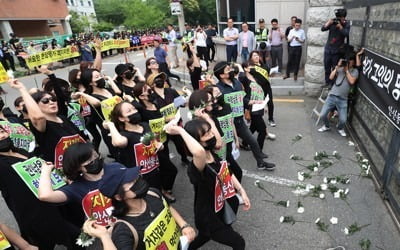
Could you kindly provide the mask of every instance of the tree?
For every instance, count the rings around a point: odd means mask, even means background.
[[[126,17],[125,14],[124,9],[126,0],[98,0],[94,1],[94,6],[96,11],[96,15],[100,23],[101,21],[112,24],[114,26],[118,26],[124,23]]]
[[[187,23],[194,24],[199,24],[203,25],[211,23],[216,24],[217,19],[216,16],[216,7],[215,0],[184,0],[183,3],[185,16],[185,20]]]
[[[102,22],[98,22],[98,23],[93,25],[93,30],[96,31],[101,32],[105,31],[109,31],[113,30],[114,26],[113,24],[107,22],[101,21]]]
[[[125,8],[123,10],[126,17],[124,22],[125,26],[135,29],[139,29],[154,28],[159,27],[164,25],[164,20],[165,16],[164,12],[157,8],[156,6],[147,4],[147,3],[140,0],[127,0],[125,4]]]
[[[87,31],[89,28],[90,30],[90,24],[91,24],[87,16],[81,16],[76,13],[77,12],[71,11],[70,12],[71,18],[70,22],[71,28],[73,33],[79,33]]]

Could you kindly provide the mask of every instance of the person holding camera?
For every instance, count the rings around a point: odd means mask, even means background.
[[[324,51],[324,58],[325,78],[325,82],[327,86],[332,86],[333,82],[330,78],[331,71],[337,64],[340,58],[345,58],[346,48],[345,42],[345,38],[349,39],[350,24],[346,19],[347,13],[346,9],[335,9],[335,18],[328,20],[321,28],[321,32],[329,31],[328,39],[327,40]]]
[[[196,45],[196,47],[199,58],[205,61],[208,68],[209,62],[209,53],[207,53],[207,45],[206,43],[207,35],[203,30],[201,26],[198,26],[194,38]]]
[[[359,73],[355,67],[356,57],[354,53],[348,56],[348,60],[344,59],[340,59],[336,67],[334,68],[329,77],[330,80],[334,81],[334,85],[330,91],[323,107],[321,111],[320,116],[325,125],[318,129],[319,132],[324,132],[330,130],[330,126],[328,117],[328,113],[333,109],[336,108],[339,113],[339,123],[337,126],[338,132],[341,136],[346,137],[346,133],[344,130],[344,126],[347,120],[347,116],[348,96],[351,86],[355,84],[357,80]]]
[[[281,30],[278,24],[278,20],[274,17],[271,21],[272,28],[268,38],[271,44],[271,53],[272,65],[270,66],[274,67],[278,66],[279,70],[279,72],[282,72],[282,66],[283,48],[282,44],[285,37],[284,33]]]
[[[302,20],[298,18],[295,21],[295,28],[290,30],[289,35],[288,33],[289,51],[288,60],[286,72],[286,76],[283,77],[283,79],[286,79],[290,77],[290,72],[293,71],[294,75],[294,79],[296,82],[299,69],[301,59],[302,51],[302,45],[305,41],[306,37],[305,38],[305,33],[303,29],[301,29]]]

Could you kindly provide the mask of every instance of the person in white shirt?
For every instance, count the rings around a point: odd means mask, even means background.
[[[238,43],[238,52],[241,57],[242,63],[247,62],[249,58],[249,53],[254,50],[256,46],[256,42],[255,37],[253,32],[249,30],[247,22],[243,22],[242,25],[242,30],[239,34]]]
[[[283,48],[282,44],[285,37],[284,33],[283,33],[278,24],[278,20],[274,17],[271,21],[271,25],[272,25],[271,31],[268,37],[269,40],[271,45],[271,59],[272,65],[270,66],[274,67],[278,66],[279,72],[282,72],[282,66]]]
[[[223,35],[224,39],[226,42],[226,48],[227,62],[236,62],[237,58],[237,40],[239,36],[239,34],[238,29],[233,27],[233,19],[229,18],[227,22],[228,27],[223,31]]]
[[[199,26],[196,30],[196,32],[194,38],[196,46],[198,57],[206,62],[207,68],[208,66],[209,58],[209,54],[207,51],[207,42],[206,44],[207,35],[201,27]]]
[[[167,38],[169,42],[168,47],[169,47],[168,49],[171,60],[170,61],[174,63],[173,69],[179,67],[179,61],[177,55],[177,47],[176,40],[177,38],[176,33],[172,24],[170,24],[166,27],[168,28],[168,33]]]
[[[297,18],[295,22],[295,28],[290,30],[288,37],[289,46],[289,53],[287,66],[286,75],[283,79],[289,78],[290,76],[290,72],[293,71],[294,75],[294,79],[296,82],[302,53],[302,45],[305,41],[306,37],[305,38],[305,33],[303,29],[301,29],[302,20],[298,18]]]

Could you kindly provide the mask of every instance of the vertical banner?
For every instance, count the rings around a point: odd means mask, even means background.
[[[220,169],[218,173],[218,177],[214,177],[216,178],[215,191],[215,212],[219,211],[223,208],[224,204],[224,200],[233,197],[236,193],[231,177],[226,161],[221,161],[221,165]],[[221,184],[219,180],[221,180],[223,184]],[[221,188],[222,185],[223,191]]]
[[[151,130],[154,134],[157,141],[164,143],[166,141],[167,137],[167,135],[164,129],[163,129],[165,125],[165,119],[166,118],[162,117],[161,118],[149,120],[149,125]]]
[[[362,73],[359,79],[359,87],[360,91],[383,115],[400,131],[400,106],[399,102],[400,96],[400,63],[380,55],[369,50],[365,50],[365,56],[363,63]]]
[[[177,108],[175,107],[174,103],[172,103],[170,104],[165,106],[161,108],[160,107],[160,112],[164,117],[166,121],[168,121],[172,120],[177,112]]]
[[[102,113],[105,119],[105,120],[110,121],[110,115],[115,106],[122,101],[122,98],[118,96],[114,96],[105,100],[101,101],[101,107]]]
[[[12,165],[13,168],[22,179],[35,196],[38,197],[38,191],[42,165],[46,162],[38,157],[33,157],[23,162],[16,163]],[[53,190],[55,190],[67,184],[62,179],[54,170],[51,174],[51,182]]]
[[[243,91],[238,91],[228,94],[224,94],[224,101],[230,105],[232,110],[232,116],[234,117],[238,117],[243,116],[244,112],[244,106],[243,101],[245,94],[245,92]]]
[[[151,172],[156,169],[159,165],[159,161],[157,153],[156,140],[154,140],[149,144],[151,145],[146,145],[142,143],[138,143],[134,145],[135,158],[136,162],[136,166],[140,166],[141,168],[141,174],[146,174]]]

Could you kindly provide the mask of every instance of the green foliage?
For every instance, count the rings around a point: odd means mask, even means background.
[[[155,6],[149,4],[140,0],[126,0],[123,11],[126,17],[124,21],[125,26],[129,28],[138,29],[153,28],[162,26],[166,25],[164,23],[165,14],[159,9]]]
[[[71,19],[70,23],[71,27],[73,33],[78,33],[86,31],[84,30],[90,28],[90,22],[87,16],[79,16],[76,12],[72,11],[70,11]]]
[[[124,10],[126,0],[96,0],[95,2],[94,0],[94,5],[96,13],[96,15],[99,21],[102,22],[110,23],[115,26],[118,26],[124,23],[125,18],[126,18]]]
[[[114,26],[113,24],[106,22],[102,21],[98,23],[93,25],[93,30],[98,32],[109,31],[113,30]]]

